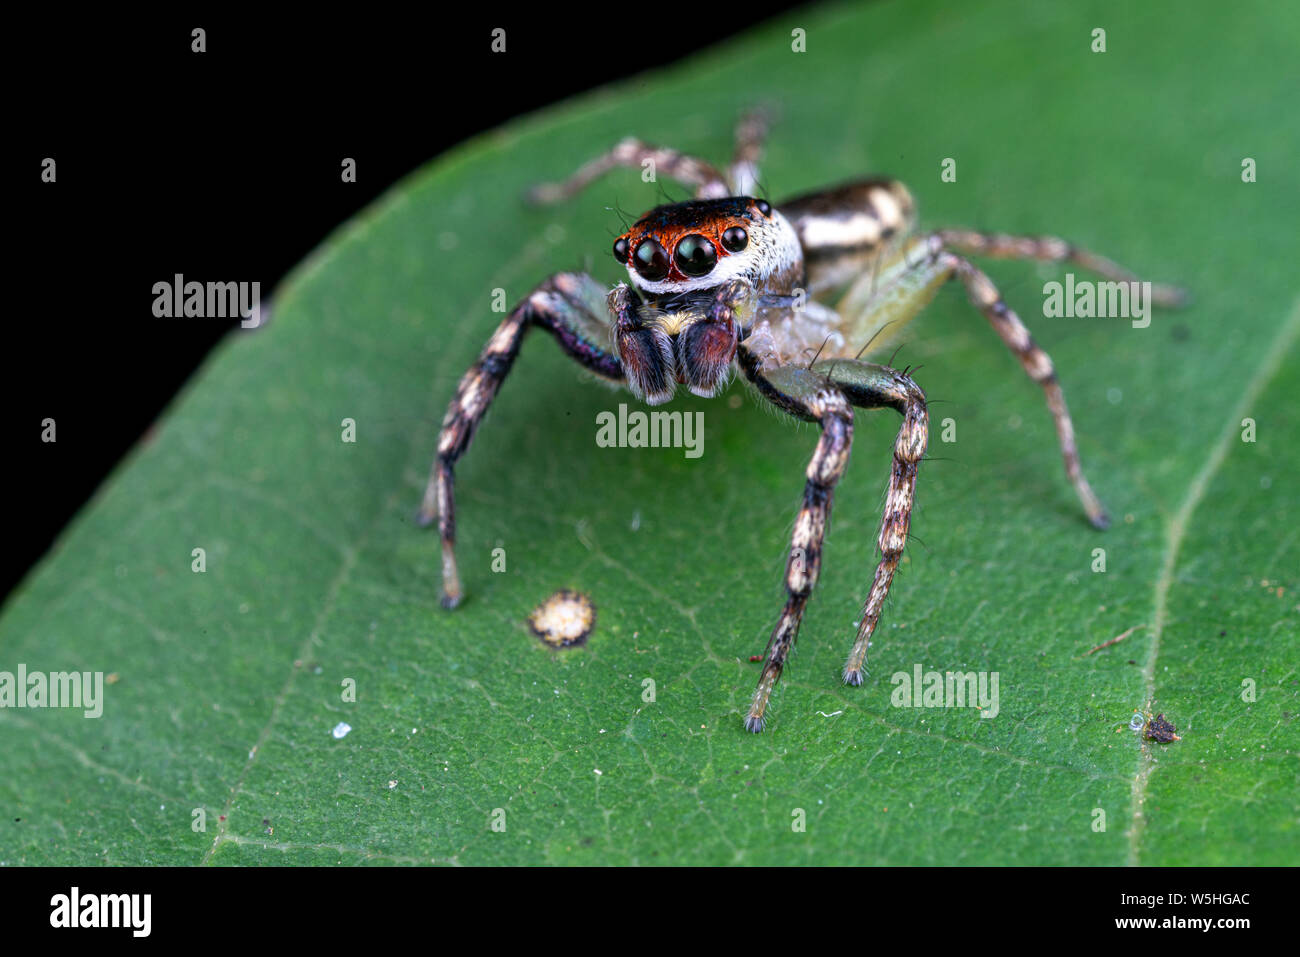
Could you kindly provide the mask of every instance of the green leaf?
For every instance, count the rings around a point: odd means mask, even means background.
[[[70,710],[0,710],[0,863],[1081,863],[1292,863],[1300,850],[1297,713],[1300,434],[1294,100],[1283,81],[1300,39],[1295,10],[1271,4],[1126,5],[877,5],[797,11],[691,62],[579,100],[472,142],[412,177],[326,243],[277,293],[270,327],[229,340],[10,602],[0,623],[0,670],[112,672],[100,719]],[[764,99],[782,106],[762,174],[774,198],[879,170],[906,180],[927,223],[1063,234],[1157,279],[1187,283],[1197,302],[1140,330],[1123,321],[1042,318],[1040,286],[1063,270],[1003,261],[987,268],[1055,360],[1074,414],[1085,466],[1118,522],[1105,534],[1088,528],[1064,478],[1042,396],[957,288],[946,289],[910,331],[897,362],[919,364],[935,422],[909,549],[859,689],[837,680],[875,564],[874,541],[897,416],[858,414],[854,462],[838,491],[821,580],[764,735],[740,725],[781,600],[781,570],[815,432],[761,410],[756,401],[676,399],[673,408],[705,413],[705,451],[597,448],[595,414],[630,399],[587,381],[544,335],[532,336],[458,473],[460,555],[468,600],[454,613],[438,608],[438,539],[411,522],[451,390],[495,325],[492,290],[516,300],[549,273],[592,257],[598,279],[617,277],[607,249],[616,203],[635,214],[661,198],[632,171],[611,175],[570,205],[540,211],[519,202],[524,185],[561,176],[626,134],[722,160],[739,110]],[[891,706],[891,675],[923,669],[999,673],[1000,712]],[[586,647],[552,652],[528,634],[527,612],[562,586],[591,595],[600,619]],[[1126,723],[1142,707],[1168,716],[1183,740],[1142,743]],[[807,30],[807,53],[790,52],[792,28]],[[940,182],[943,158],[957,159],[957,183]],[[1107,30],[1107,53],[1090,52],[1093,28]],[[1243,157],[1257,161],[1258,182],[1241,182]],[[191,572],[191,549],[206,549],[207,572]],[[357,442],[340,441],[342,419],[356,420]],[[505,548],[507,572],[490,571],[493,548]],[[939,439],[944,418],[955,420],[956,442]]]

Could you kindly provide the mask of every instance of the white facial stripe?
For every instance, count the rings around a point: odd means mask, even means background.
[[[712,288],[726,281],[749,272],[752,261],[748,256],[746,250],[746,254],[732,254],[720,260],[717,266],[706,275],[682,281],[661,280],[657,281],[649,281],[640,276],[632,266],[627,267],[630,278],[634,285],[647,291],[658,293],[677,293]]]
[[[787,220],[778,212],[773,210],[773,223],[776,241],[766,250],[768,258],[763,275],[769,275],[798,264],[802,261],[803,251],[796,232]]]

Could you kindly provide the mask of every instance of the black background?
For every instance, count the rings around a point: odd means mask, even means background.
[[[152,315],[153,284],[181,272],[187,279],[260,281],[265,298],[281,277],[332,230],[404,175],[464,139],[516,116],[606,83],[627,80],[743,31],[793,4],[747,2],[743,7],[538,5],[528,14],[432,5],[422,14],[317,7],[295,19],[212,11],[90,17],[54,9],[8,32],[12,68],[9,174],[24,211],[7,268],[12,290],[0,377],[7,426],[5,492],[9,510],[0,576],[0,597],[8,594],[234,323],[213,319],[160,320]],[[342,184],[339,164],[345,155],[358,161],[358,183]],[[191,53],[191,29],[207,30],[207,53]],[[491,53],[491,31],[507,30],[507,54]],[[57,183],[40,182],[43,158],[57,161]],[[56,420],[57,442],[41,442],[41,421]]]
[[[1287,872],[1281,868],[893,868],[881,873],[839,868],[764,869],[754,880],[720,869],[620,869],[617,893],[600,869],[470,868],[466,869],[344,868],[123,868],[0,868],[0,913],[7,941],[57,941],[74,945],[139,945],[127,929],[51,929],[51,899],[55,894],[151,893],[151,940],[162,946],[191,944],[199,937],[270,946],[362,950],[410,941],[438,952],[438,943],[463,938],[469,945],[536,946],[605,951],[641,944],[681,951],[684,932],[698,950],[713,952],[820,940],[817,927],[833,926],[835,949],[874,948],[890,940],[912,944],[905,952],[1007,950],[1054,953],[1065,940],[1082,949],[1094,944],[1125,946],[1138,953],[1262,952],[1269,944],[1282,951],[1295,922],[1288,919]],[[1218,918],[1248,918],[1249,928],[1167,929],[1117,927],[1117,919]],[[1184,894],[1181,906],[1122,904],[1123,895],[1155,897]],[[1237,895],[1245,903],[1191,904],[1191,894]],[[770,900],[782,882],[798,883],[799,891],[777,904]],[[771,932],[774,921],[789,929],[779,939]]]

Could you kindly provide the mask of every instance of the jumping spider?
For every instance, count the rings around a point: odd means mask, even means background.
[[[763,730],[769,699],[795,641],[805,606],[818,577],[832,494],[849,458],[855,407],[892,408],[902,416],[878,540],[881,555],[842,678],[850,686],[862,683],[866,655],[908,536],[917,470],[927,448],[928,419],[925,395],[905,371],[861,360],[868,347],[884,347],[883,330],[894,334],[929,302],[940,284],[955,278],[1047,398],[1069,478],[1092,525],[1104,529],[1110,521],[1081,470],[1071,421],[1053,364],[988,277],[962,254],[1071,262],[1117,282],[1135,282],[1137,277],[1113,262],[1054,237],[1029,238],[949,228],[914,237],[915,207],[909,191],[899,182],[875,177],[796,197],[777,206],[756,197],[757,160],[767,127],[762,115],[750,113],[738,125],[735,159],[726,173],[699,159],[629,138],[582,167],[565,182],[534,187],[532,200],[547,203],[569,198],[612,168],[653,162],[658,171],[695,189],[694,200],[655,207],[617,238],[612,250],[631,280],[608,291],[585,273],[560,273],[545,280],[504,319],[461,382],[445,417],[418,520],[424,525],[440,520],[444,608],[455,608],[463,595],[454,554],[453,470],[518,354],[525,333],[534,325],[547,330],[571,358],[653,406],[668,401],[679,383],[703,398],[716,396],[737,367],[765,399],[800,419],[818,423],[822,432],[807,468],[803,503],[795,522],[785,578],[788,597],[768,643],[763,670],[744,723],[752,733]],[[1153,286],[1151,299],[1158,305],[1177,305],[1183,296],[1175,287]],[[833,308],[824,300],[839,291]]]

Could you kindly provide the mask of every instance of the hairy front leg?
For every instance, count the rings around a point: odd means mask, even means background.
[[[449,609],[458,606],[463,594],[455,556],[454,465],[468,447],[478,427],[515,360],[524,337],[531,326],[539,326],[552,333],[566,353],[587,368],[605,378],[621,382],[622,370],[618,359],[600,344],[609,331],[596,312],[603,302],[604,289],[587,275],[563,272],[544,281],[503,320],[469,370],[463,376],[443,420],[434,461],[416,522],[425,527],[438,520],[442,553],[442,605]]]
[[[818,422],[823,430],[807,468],[803,501],[794,526],[785,577],[787,600],[771,635],[765,655],[765,664],[744,722],[746,729],[756,733],[764,729],[769,701],[797,637],[805,606],[818,578],[823,544],[830,514],[832,494],[847,465],[852,441],[853,413],[847,398],[823,377],[799,366],[785,366],[766,372],[753,371],[751,377],[765,397],[800,418]]]

